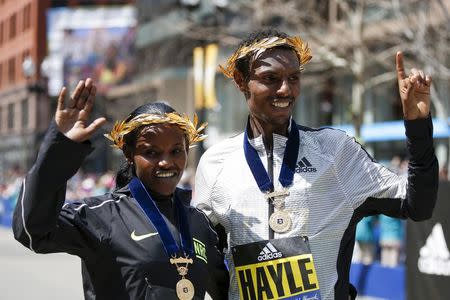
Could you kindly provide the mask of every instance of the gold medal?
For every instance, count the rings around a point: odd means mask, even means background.
[[[283,233],[288,231],[291,229],[292,221],[289,215],[286,211],[280,210],[276,212],[275,212],[270,216],[269,221],[269,225],[272,230],[278,233]]]
[[[177,295],[180,300],[191,300],[195,294],[195,290],[193,285],[191,281],[185,278],[183,278],[177,282],[176,287],[176,291]]]
[[[180,300],[191,300],[195,294],[195,290],[194,286],[191,281],[185,278],[188,272],[188,266],[193,263],[193,259],[192,259],[187,256],[185,257],[174,257],[170,258],[170,263],[175,265],[179,274],[182,278],[177,282],[176,287],[176,291],[177,295]]]

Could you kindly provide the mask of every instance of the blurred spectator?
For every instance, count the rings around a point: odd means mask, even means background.
[[[449,180],[448,173],[448,169],[446,161],[440,169],[439,172],[439,176],[440,180],[444,181],[448,181]]]
[[[4,196],[4,192],[6,189],[6,185],[2,183],[1,185],[0,183],[0,224],[2,224],[2,221],[6,211],[5,204],[6,200]]]
[[[375,217],[373,216],[362,218],[362,220],[357,225],[355,238],[356,240],[354,252],[352,261],[359,263],[367,265],[373,263],[375,258],[376,250],[376,242],[374,234],[374,227]]]
[[[395,267],[399,264],[400,258],[400,254],[402,249],[404,237],[404,227],[403,220],[389,217],[384,215],[379,215],[379,219],[380,233],[379,241],[381,249],[381,257],[380,261],[383,266],[390,267]]]
[[[380,215],[378,220],[379,222],[379,230],[380,234],[379,238],[379,242],[381,249],[380,262],[383,266],[390,267],[395,267],[399,264],[404,238],[404,221],[400,219],[388,217],[389,216]],[[399,156],[393,156],[395,157],[391,160],[390,169],[398,174],[402,176],[407,176],[409,160],[407,159],[399,159]]]
[[[5,171],[1,180],[0,185],[0,225],[7,226],[11,226],[12,215],[19,193],[21,184],[23,179],[24,173],[20,166],[13,166],[13,167]]]

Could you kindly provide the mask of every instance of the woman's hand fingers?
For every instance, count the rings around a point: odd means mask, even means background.
[[[65,98],[67,91],[66,87],[63,87],[60,92],[57,103],[57,111],[60,110],[64,110],[64,106]]]
[[[92,110],[93,105],[95,100],[96,90],[96,86],[94,85],[93,84],[90,90],[90,93],[86,101],[83,109],[88,113],[90,113]]]
[[[105,124],[106,120],[106,118],[102,117],[93,121],[86,129],[87,134],[89,137],[93,135],[92,134],[102,126]]]
[[[65,86],[61,91],[58,100],[55,118],[59,130],[69,138],[77,142],[82,142],[90,138],[94,132],[106,122],[106,119],[102,117],[97,119],[88,125],[89,116],[92,111],[96,93],[96,87],[92,79],[88,78],[85,81],[81,80],[73,93],[70,101],[70,105],[65,107],[64,102],[64,98],[67,92]]]
[[[84,83],[84,84],[81,89],[81,92],[78,99],[77,100],[76,108],[80,110],[84,109],[86,102],[90,95],[92,86],[93,86],[93,82],[92,79],[88,78]]]
[[[78,100],[84,88],[84,81],[82,80],[80,80],[72,94],[70,100],[68,107],[69,108],[71,109],[76,107],[77,105]]]

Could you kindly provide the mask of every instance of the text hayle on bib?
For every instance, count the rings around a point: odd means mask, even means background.
[[[240,299],[296,299],[300,300],[311,299],[317,300],[321,299],[319,285],[312,255],[306,238],[302,237],[293,237],[289,238],[260,241],[233,247],[233,256],[240,295]]]

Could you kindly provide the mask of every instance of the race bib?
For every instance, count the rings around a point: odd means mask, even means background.
[[[279,299],[320,300],[320,295],[319,284],[313,259],[307,238],[298,236],[289,238],[266,240],[232,247],[232,251],[236,274],[240,295],[240,299]]]

